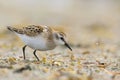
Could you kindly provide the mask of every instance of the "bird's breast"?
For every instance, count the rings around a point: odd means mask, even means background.
[[[46,50],[50,50],[54,48],[56,46],[53,46],[53,48],[51,45],[54,45],[52,43],[47,41],[47,39],[41,36],[30,37],[25,35],[19,35],[19,36],[23,41],[26,45],[33,49],[44,51]],[[48,46],[51,46],[52,47],[50,47]]]

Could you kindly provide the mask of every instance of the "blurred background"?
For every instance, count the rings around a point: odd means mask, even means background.
[[[50,26],[63,28],[62,30],[66,32],[71,42],[75,44],[88,42],[89,43],[98,39],[103,39],[108,41],[112,40],[112,42],[119,42],[120,40],[119,36],[120,22],[120,1],[118,0],[0,0],[0,31],[2,31],[6,30],[5,27],[5,26],[12,25],[27,24],[46,25]]]

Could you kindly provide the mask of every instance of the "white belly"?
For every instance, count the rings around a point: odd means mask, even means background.
[[[46,39],[45,39],[42,37],[41,36],[31,37],[24,35],[18,34],[18,35],[23,41],[26,45],[33,49],[40,50],[42,51],[49,50],[46,44]]]

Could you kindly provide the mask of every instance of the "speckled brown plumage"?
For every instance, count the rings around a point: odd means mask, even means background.
[[[42,33],[44,28],[42,26],[30,25],[26,27],[23,27],[24,33],[25,34],[29,36],[35,36],[41,33],[41,31]]]
[[[36,36],[44,31],[44,27],[43,26],[29,25],[27,26],[26,26],[21,29],[16,28],[8,26],[8,29],[12,31],[14,31],[19,34],[24,34],[28,36],[32,36],[30,37],[35,36]]]

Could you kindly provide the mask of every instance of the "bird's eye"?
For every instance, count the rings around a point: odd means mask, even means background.
[[[64,40],[64,38],[62,37],[59,38],[62,40]]]

